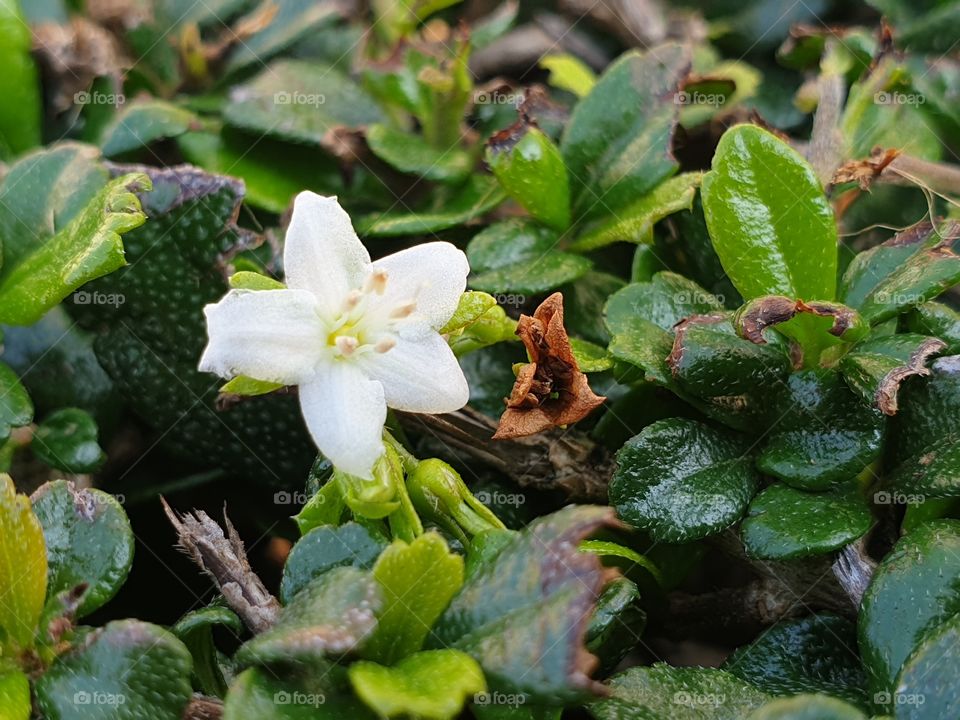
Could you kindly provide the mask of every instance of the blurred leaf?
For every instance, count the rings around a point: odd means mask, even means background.
[[[547,54],[539,60],[539,66],[549,72],[548,82],[551,86],[568,91],[580,98],[587,96],[596,84],[597,78],[592,69],[576,56],[568,53]]]
[[[655,540],[674,543],[707,537],[718,533],[738,521],[743,515],[757,487],[758,479],[748,455],[749,444],[745,440],[695,421],[676,418],[655,422],[625,444],[617,455],[617,466],[609,486],[610,501],[624,521],[649,533]]]
[[[465,653],[456,650],[444,649],[416,653],[402,659],[391,667],[364,661],[353,663],[349,669],[350,680],[357,695],[380,717],[410,716],[430,720],[448,720],[458,715],[467,699],[484,690],[486,686],[482,670],[475,660]]]
[[[0,444],[8,439],[13,428],[27,425],[33,420],[34,408],[30,397],[14,371],[6,363],[0,362]]]
[[[611,671],[639,643],[646,624],[646,614],[642,608],[640,593],[635,583],[624,577],[620,577],[608,584],[601,593],[587,632],[585,641],[587,649],[601,660],[600,672],[605,673]]]
[[[31,55],[32,39],[30,28],[23,16],[19,0],[0,0],[0,64],[4,69],[0,82],[0,97],[5,98],[0,110],[0,159],[7,160],[41,143],[42,105],[38,72]]]
[[[939,302],[929,302],[916,306],[902,318],[908,331],[922,335],[933,336],[945,342],[947,346],[942,354],[950,355],[960,353],[960,314],[946,305]]]
[[[223,698],[227,691],[227,685],[221,666],[219,654],[214,644],[212,628],[216,626],[225,626],[235,638],[243,632],[243,623],[233,611],[221,604],[212,604],[206,607],[187,613],[170,630],[181,640],[191,653],[193,660],[193,672],[201,691],[208,695]]]
[[[802,694],[794,697],[774,700],[751,713],[745,720],[867,720],[867,716],[857,708],[841,700],[821,695]]]
[[[63,479],[42,485],[31,498],[35,513],[43,529],[48,561],[47,596],[51,598],[61,592],[71,590],[84,583],[88,587],[76,612],[77,618],[88,615],[109,601],[121,588],[131,568],[134,554],[134,537],[126,514],[120,504],[112,495],[97,489],[78,489]]]
[[[76,408],[63,408],[49,415],[38,425],[31,439],[31,449],[36,457],[51,467],[71,473],[86,473],[93,472],[100,468],[106,459],[106,454],[98,443],[98,428],[96,422],[86,411]]]
[[[604,347],[579,338],[570,338],[571,349],[581,372],[586,373],[602,372],[613,368],[613,361]]]
[[[304,671],[293,673],[285,673],[280,678],[274,670],[251,668],[240,673],[232,682],[224,707],[223,720],[319,720],[325,718],[332,720],[375,720],[376,716],[351,694],[340,667],[322,669],[310,668]]]
[[[158,140],[177,137],[191,129],[197,122],[196,117],[189,111],[168,102],[157,100],[150,100],[130,104],[122,109],[104,130],[100,138],[100,145],[105,156],[111,157],[146,148]]]
[[[960,670],[960,615],[956,615],[926,633],[903,664],[896,682],[895,699],[897,716],[913,720],[935,717],[940,718],[955,717],[960,711],[960,698],[955,691],[955,680]]]
[[[6,668],[0,669],[0,711],[4,720],[29,720],[32,710],[29,678],[20,670],[14,667]]]
[[[13,482],[8,475],[0,474],[0,546],[6,551],[0,554],[0,587],[5,588],[4,602],[0,606],[0,642],[7,655],[32,647],[37,626],[46,595],[47,581],[47,557],[42,527],[32,511],[28,497],[17,494]]]
[[[367,143],[374,154],[396,170],[434,181],[455,184],[459,183],[468,177],[474,166],[474,160],[469,153],[454,147],[446,150],[441,150],[426,142],[422,136],[396,129],[384,124],[376,124],[369,127],[366,134]]]

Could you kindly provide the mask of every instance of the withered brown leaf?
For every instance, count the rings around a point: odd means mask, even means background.
[[[521,315],[516,332],[526,347],[531,361],[520,369],[510,396],[506,401],[507,408],[501,417],[494,439],[509,439],[535,434],[553,427],[567,425],[582,419],[604,402],[605,398],[595,395],[590,388],[586,375],[581,372],[575,359],[563,321],[563,296],[558,291],[543,301],[532,316]]]

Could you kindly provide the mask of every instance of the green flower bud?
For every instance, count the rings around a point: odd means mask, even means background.
[[[403,483],[403,470],[401,461],[397,453],[391,446],[387,445],[384,453],[374,465],[372,479],[368,480],[338,470],[334,470],[334,477],[340,486],[342,495],[347,505],[355,514],[372,519],[381,519],[393,513],[400,505],[398,494],[398,485]]]
[[[427,459],[420,462],[408,475],[407,485],[411,500],[421,516],[431,519],[463,541],[481,532],[492,529],[504,529],[503,523],[471,493],[458,473],[448,464],[438,459]]]

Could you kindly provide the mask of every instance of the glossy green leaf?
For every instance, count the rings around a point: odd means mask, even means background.
[[[666,180],[638,199],[619,210],[613,216],[587,224],[578,233],[570,248],[579,251],[589,251],[619,241],[625,241],[637,243],[648,242],[652,237],[653,226],[665,217],[683,210],[690,210],[703,175],[698,172],[682,173]]]
[[[533,217],[561,233],[570,226],[570,191],[567,171],[559,150],[549,137],[535,126],[522,121],[492,138],[486,146],[486,161],[495,176],[508,195],[526,209]]]
[[[63,408],[46,417],[38,426],[31,439],[31,448],[35,456],[52,467],[71,473],[86,473],[96,471],[106,459],[106,454],[98,443],[98,428],[96,422],[86,411],[76,408]]]
[[[675,418],[655,422],[625,444],[617,455],[617,466],[609,486],[610,501],[624,521],[649,533],[654,539],[664,542],[682,542],[717,534],[741,518],[757,487],[758,480],[748,453],[749,443],[745,440],[695,421]]]
[[[571,338],[570,342],[573,355],[581,371],[585,373],[603,372],[612,368],[614,363],[608,354],[606,348],[579,338]]]
[[[32,421],[34,410],[33,404],[26,390],[15,372],[6,363],[0,362],[0,443],[5,442],[10,435],[12,428],[25,426]]]
[[[338,527],[328,526],[317,527],[309,531],[294,545],[285,563],[280,589],[280,599],[285,604],[289,604],[298,592],[307,586],[311,581],[336,567],[349,566],[365,569],[371,569],[385,547],[384,543],[363,526],[350,522]]]
[[[338,658],[347,653],[355,652],[370,636],[377,626],[377,616],[383,606],[383,590],[369,572],[353,567],[337,567],[312,580],[282,609],[275,624],[244,644],[236,653],[236,659],[241,665],[304,662],[315,662],[327,656]]]
[[[4,261],[0,275],[0,321],[12,324],[28,324],[37,320],[49,309],[87,282],[112,271],[126,263],[121,235],[143,224],[146,218],[135,193],[151,189],[147,175],[132,173],[109,182],[69,224],[52,236],[39,236],[36,229],[31,229],[35,240],[32,246],[21,253],[4,242]],[[82,293],[73,300],[79,303],[90,302]],[[0,189],[0,202],[4,199],[6,182]]]
[[[938,302],[929,302],[915,307],[912,311],[902,317],[908,331],[916,334],[935,337],[946,343],[946,347],[942,354],[950,355],[960,353],[960,314],[948,306]]]
[[[859,644],[871,691],[875,693],[886,693],[886,700],[896,688],[896,679],[909,654],[925,634],[942,622],[960,611],[960,522],[943,520],[931,522],[917,528],[901,538],[877,568],[863,598],[858,627]]]
[[[224,676],[224,669],[221,664],[221,656],[214,643],[213,628],[219,626],[225,627],[235,637],[239,637],[243,631],[243,623],[233,611],[216,602],[201,609],[187,613],[170,629],[189,650],[193,659],[193,675],[201,691],[206,695],[223,698],[227,692],[227,683]]]
[[[956,254],[960,245],[960,221],[949,221],[935,228],[929,222],[922,222],[900,233],[884,243],[856,255],[844,274],[841,289],[841,295],[845,303],[858,309],[863,317],[873,325],[934,298],[960,281],[960,257]]]
[[[419,652],[404,658],[391,667],[363,661],[352,664],[348,672],[354,691],[379,717],[411,716],[431,720],[449,720],[459,714],[466,700],[485,690],[486,686],[482,669],[471,656],[456,650],[445,649]]]
[[[871,511],[857,491],[845,489],[826,493],[810,493],[781,484],[775,484],[762,491],[751,503],[741,527],[741,535],[747,551],[751,556],[772,560],[784,560],[825,554],[841,548],[865,534],[872,524]]]
[[[802,371],[792,373],[765,398],[765,437],[757,456],[757,467],[761,472],[773,476],[798,489],[812,491],[825,490],[835,483],[855,477],[877,459],[880,454],[883,431],[883,415],[865,404],[847,386],[838,373],[830,371]]]
[[[548,81],[550,85],[559,89],[568,91],[581,98],[587,96],[596,84],[597,78],[592,69],[576,56],[568,53],[547,54],[539,60],[539,65],[549,72]]]
[[[12,667],[0,669],[0,719],[5,720],[29,720],[32,710],[29,678],[20,670]]]
[[[0,606],[0,645],[9,652],[31,647],[46,595],[47,581],[47,557],[42,527],[32,511],[28,498],[17,494],[13,482],[8,475],[0,473],[0,587],[5,588],[4,601]]]
[[[32,495],[34,511],[43,529],[48,559],[48,597],[85,583],[89,586],[76,613],[79,618],[89,614],[109,601],[122,586],[131,568],[134,552],[134,538],[127,515],[114,497],[98,489],[77,489],[69,482],[58,480],[44,485]]]
[[[80,645],[58,658],[36,684],[38,704],[43,716],[50,720],[180,720],[192,692],[190,678],[192,663],[190,652],[174,635],[155,625],[134,620],[113,621],[86,636]]]
[[[751,713],[745,720],[867,720],[867,716],[856,707],[838,699],[820,695],[803,694],[793,697],[774,700]]]
[[[223,720],[345,720],[374,720],[376,716],[351,694],[337,667],[319,669],[312,668],[306,672],[279,674],[269,669],[251,668],[239,674],[231,685],[224,707]]]
[[[671,142],[679,111],[673,97],[689,68],[688,52],[679,44],[665,44],[645,53],[628,52],[607,68],[589,94],[578,103],[565,130],[561,143],[561,150],[569,175],[574,220],[590,219],[616,214],[651,191],[676,171],[678,165],[671,152]]]
[[[284,387],[282,383],[278,383],[259,380],[245,376],[237,376],[220,387],[220,393],[226,395],[235,395],[245,397],[252,397],[272,393]]]
[[[426,142],[421,135],[396,129],[384,124],[375,124],[367,129],[366,140],[372,152],[379,158],[395,169],[405,173],[414,175],[430,180],[447,183],[458,183],[467,178],[474,166],[474,160],[468,152],[455,148],[451,148],[443,151]]]
[[[931,358],[945,349],[945,343],[939,339],[911,334],[898,334],[889,336],[867,339],[841,358],[839,368],[847,383],[866,401],[887,415],[895,415],[898,409],[898,394],[901,383],[909,377],[930,375],[926,365]]]
[[[590,612],[606,579],[597,557],[576,551],[579,541],[613,519],[609,508],[579,505],[536,519],[520,533],[508,533],[470,572],[463,587],[437,623],[429,640],[432,647],[448,647],[465,651],[480,663],[492,691],[525,696],[525,702],[554,704],[582,699],[589,694],[592,683],[586,674],[590,657],[582,645],[589,622]]]
[[[955,717],[960,713],[960,698],[956,691],[955,684],[960,668],[960,615],[955,615],[928,632],[913,650],[901,668],[893,695],[897,717],[912,720]]]
[[[934,361],[930,368],[930,377],[906,383],[901,392],[900,411],[891,423],[889,470],[886,479],[891,489],[910,495],[919,495],[923,498],[946,498],[960,496],[960,356],[948,356]]]
[[[742,720],[749,712],[765,703],[770,697],[751,685],[724,671],[713,668],[685,667],[671,667],[661,662],[649,667],[633,667],[615,676],[609,682],[610,696],[587,707],[596,720],[660,720],[667,718],[674,720]]]
[[[442,334],[453,334],[462,332],[467,328],[478,321],[489,311],[497,305],[497,299],[484,292],[466,291],[461,296],[456,309],[450,319],[439,331]]]
[[[746,300],[766,295],[780,295],[807,300],[833,300],[835,293],[837,258],[837,233],[832,208],[813,170],[805,160],[783,140],[756,126],[738,125],[727,131],[719,143],[710,172],[703,178],[702,189],[704,213],[712,241],[726,272]]]
[[[386,664],[391,664],[419,650],[434,624],[463,583],[463,558],[451,552],[446,543],[438,533],[430,531],[408,544],[396,539],[380,556],[371,572],[383,589],[384,604],[376,631],[363,648],[363,657]]]
[[[100,138],[100,145],[105,156],[110,157],[146,148],[158,140],[176,137],[188,131],[197,123],[197,119],[190,111],[164,101],[150,100],[131,104],[123,108],[104,130]]]
[[[762,690],[776,696],[804,693],[822,693],[860,704],[865,700],[865,676],[856,651],[856,626],[847,619],[832,615],[823,614],[781,621],[761,634],[754,642],[739,648],[731,654],[723,665],[723,669]]]
[[[621,577],[608,584],[602,591],[586,634],[585,642],[587,649],[599,658],[601,673],[610,672],[639,643],[646,625],[646,614],[642,607],[640,592],[636,584],[625,577]]]
[[[8,159],[37,145],[41,142],[42,114],[41,89],[37,69],[31,56],[32,39],[30,27],[23,17],[18,0],[1,0],[0,5],[0,65],[5,69],[0,79],[0,94],[4,99],[0,114],[0,158]]]
[[[469,282],[471,287],[497,294],[539,294],[555,289],[584,275],[593,266],[589,259],[559,249],[560,238],[553,230],[529,220],[511,219],[494,224],[474,236],[466,249],[472,273]]]
[[[505,195],[495,180],[486,176],[473,175],[463,186],[447,193],[435,192],[429,207],[386,211],[359,217],[355,221],[357,232],[364,237],[387,237],[433,233],[463,224],[480,217],[494,208],[505,199]]]
[[[691,280],[672,272],[659,272],[648,282],[632,283],[610,296],[604,308],[604,320],[612,335],[627,333],[633,328],[641,327],[646,323],[651,323],[665,331],[671,331],[676,324],[689,316],[711,314],[724,310],[723,303],[716,297]]]
[[[330,131],[338,127],[357,128],[383,121],[383,117],[378,107],[362,89],[338,70],[310,62],[295,60],[280,60],[270,64],[263,72],[248,82],[233,89],[230,101],[224,109],[224,119],[228,124],[254,133],[271,135],[285,140],[314,145],[321,145]]]

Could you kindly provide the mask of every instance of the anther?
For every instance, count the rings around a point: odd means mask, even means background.
[[[390,319],[400,319],[408,317],[416,310],[416,301],[411,300],[398,305],[390,312]]]
[[[397,345],[397,341],[395,337],[388,335],[380,338],[374,346],[374,350],[378,353],[385,353],[392,349]]]
[[[388,277],[387,271],[382,269],[375,269],[366,280],[364,287],[364,292],[374,292],[379,295],[383,294],[385,290]]]
[[[349,356],[358,348],[359,344],[358,340],[354,337],[350,336],[338,336],[335,340],[335,346],[344,357]]]

